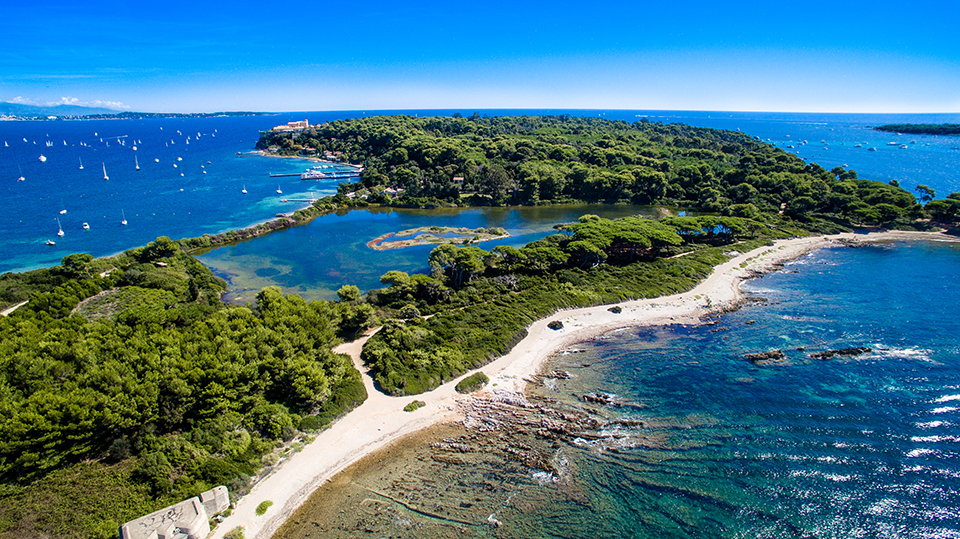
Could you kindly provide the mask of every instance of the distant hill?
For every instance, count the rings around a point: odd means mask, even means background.
[[[103,114],[115,114],[121,111],[98,107],[88,107],[73,105],[39,106],[5,102],[0,102],[0,115],[29,117],[50,116],[83,116]]]

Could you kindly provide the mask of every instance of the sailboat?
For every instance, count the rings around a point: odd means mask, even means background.
[[[244,184],[242,191],[241,190],[242,194],[247,194],[247,191]]]
[[[52,240],[48,240],[50,239],[46,240],[46,245],[49,246],[54,246],[57,244]]]
[[[59,218],[56,218],[56,219],[58,223],[58,231],[57,236],[59,237],[63,237],[64,235],[64,231],[62,230],[62,226],[60,223]]]
[[[278,189],[276,190],[277,194],[282,194],[282,190],[281,190],[279,185],[278,184]]]
[[[89,230],[90,228],[89,224],[86,222],[85,221],[82,225],[82,228],[85,230]]]
[[[82,164],[82,159],[78,158],[79,160],[79,170],[83,170],[84,168]]]
[[[25,177],[22,174],[22,170],[20,167],[19,162],[18,165],[18,171],[20,172],[20,176],[18,177],[18,181],[20,182],[25,181]]]
[[[103,167],[104,180],[106,181],[110,179],[109,178],[105,170],[105,164],[102,163]]]
[[[135,157],[135,170],[139,171],[140,169],[137,159],[136,155]]]
[[[39,156],[39,160],[40,162],[44,162],[48,159],[43,155],[42,154]]]
[[[121,222],[121,225],[126,226],[128,222],[127,221],[125,217],[125,214],[122,209],[122,214],[123,218]]]

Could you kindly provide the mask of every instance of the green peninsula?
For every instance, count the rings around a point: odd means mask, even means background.
[[[482,118],[476,115],[466,118],[375,117],[333,122],[292,133],[263,132],[257,146],[295,155],[306,145],[365,166],[358,182],[341,185],[337,193],[274,223],[239,232],[174,241],[164,238],[109,259],[69,254],[56,268],[0,276],[0,302],[7,306],[29,301],[0,322],[0,536],[113,537],[121,523],[223,483],[236,496],[316,431],[367,398],[359,372],[347,357],[333,352],[334,346],[370,328],[382,327],[364,346],[363,356],[382,391],[410,395],[428,390],[511,349],[533,321],[569,307],[614,303],[631,298],[654,297],[692,288],[735,251],[743,252],[777,238],[847,230],[864,225],[910,228],[956,225],[960,193],[921,205],[911,191],[858,177],[855,171],[837,167],[829,171],[741,133],[646,122],[632,123],[566,116]],[[607,220],[589,214],[559,228],[557,233],[519,248],[442,244],[429,254],[430,275],[389,271],[381,277],[383,288],[363,292],[351,284],[339,289],[339,300],[308,302],[274,288],[263,289],[252,306],[229,306],[219,302],[225,284],[186,252],[306,222],[322,213],[374,205],[424,207],[562,203],[575,201],[673,205],[694,212],[688,216]]]

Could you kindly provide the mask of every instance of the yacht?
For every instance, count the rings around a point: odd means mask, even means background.
[[[123,218],[121,222],[121,225],[126,226],[128,223],[128,221],[126,220],[124,211],[122,209],[122,216]]]
[[[18,166],[18,171],[20,172],[20,176],[18,178],[18,182],[20,182],[25,181],[25,177],[22,174],[22,168],[21,170],[19,163]]]
[[[247,189],[246,191],[245,185],[244,185],[241,192],[243,194],[247,194]]]
[[[64,235],[64,231],[62,230],[62,226],[60,223],[59,219],[57,217],[58,227],[58,231],[57,236],[59,237],[63,237]]]
[[[90,228],[89,224],[86,222],[85,221],[82,225],[82,228],[85,230],[89,230]]]
[[[109,180],[109,178],[105,170],[105,164],[102,163],[103,169],[103,178],[105,181]]]
[[[278,184],[278,189],[276,191],[277,194],[282,194],[282,191],[279,185]]]
[[[52,240],[48,240],[50,239],[46,240],[46,245],[49,246],[54,246],[57,244]]]
[[[39,160],[40,162],[44,162],[48,159],[43,155],[42,154],[39,156]]]
[[[79,162],[79,170],[83,170],[84,168],[82,164],[82,159],[78,158]]]

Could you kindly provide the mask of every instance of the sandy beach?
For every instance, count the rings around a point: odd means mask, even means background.
[[[744,280],[775,270],[786,262],[818,249],[848,242],[869,242],[924,239],[946,241],[960,241],[954,237],[931,233],[890,231],[867,234],[843,234],[781,240],[745,253],[735,253],[736,245],[729,246],[732,257],[692,290],[676,295],[620,303],[621,313],[613,313],[605,306],[566,310],[536,322],[528,328],[528,335],[509,353],[480,369],[490,377],[490,383],[480,396],[508,392],[523,392],[529,378],[536,375],[551,355],[575,344],[624,327],[669,324],[697,324],[704,315],[736,306],[742,297],[739,286]],[[350,355],[363,376],[369,397],[363,404],[317,436],[313,442],[286,459],[236,504],[236,508],[209,536],[216,539],[241,525],[248,539],[268,538],[318,487],[367,454],[385,447],[408,434],[438,423],[460,419],[457,411],[455,385],[459,378],[425,394],[405,397],[390,397],[376,391],[372,379],[358,357],[367,337],[339,346],[336,351]],[[403,407],[414,400],[426,401],[426,406],[412,413],[403,411]],[[256,516],[255,509],[264,501],[274,502],[264,515]],[[551,330],[546,325],[555,319],[563,322],[563,329]]]

